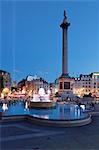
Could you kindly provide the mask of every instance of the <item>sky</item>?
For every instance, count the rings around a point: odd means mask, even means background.
[[[5,70],[11,73],[12,80],[20,81],[21,79],[26,78],[27,75],[37,75],[42,77],[49,82],[53,82],[56,78],[60,76],[62,72],[62,30],[59,25],[62,23],[64,9],[67,13],[68,21],[71,24],[68,29],[68,68],[70,76],[77,76],[80,74],[89,74],[92,72],[99,72],[99,11],[98,7],[99,5],[98,1],[93,0],[65,1],[37,1],[17,0],[19,1],[0,0],[0,69]]]

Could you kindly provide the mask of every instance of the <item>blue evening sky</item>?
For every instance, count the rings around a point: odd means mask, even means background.
[[[27,76],[25,75],[34,75],[36,74],[44,78],[48,81],[51,82],[61,75],[61,68],[62,46],[62,32],[59,26],[63,19],[63,14],[64,8],[67,12],[68,20],[71,24],[68,31],[68,55],[69,59],[68,63],[69,69],[69,74],[73,76],[80,74],[88,74],[92,72],[99,72],[99,9],[99,5],[98,1],[91,0],[89,1],[53,1],[55,2],[49,1],[26,1],[20,0],[16,1],[2,0],[0,2],[0,68],[7,71],[11,73],[12,78],[18,81]]]

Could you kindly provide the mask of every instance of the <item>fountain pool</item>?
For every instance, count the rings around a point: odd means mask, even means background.
[[[27,103],[26,101],[25,106],[23,102],[15,102],[17,103],[10,104],[6,110],[4,108],[4,111],[1,105],[0,107],[0,111],[4,112],[3,113],[4,118],[6,117],[17,116],[17,117],[22,115],[27,116],[30,118],[28,119],[38,122],[43,122],[45,125],[46,123],[51,125],[52,124],[62,126],[78,126],[87,124],[91,122],[91,120],[90,116],[86,113],[84,113],[82,109],[77,106],[79,105],[67,104],[56,104],[56,108],[55,106],[52,110],[51,108],[47,109],[41,109],[29,108],[27,107]]]

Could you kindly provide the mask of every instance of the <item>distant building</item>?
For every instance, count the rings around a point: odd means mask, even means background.
[[[37,79],[33,80],[34,85],[34,89],[35,93],[37,93],[39,89],[40,88],[44,88],[46,92],[47,92],[50,87],[48,83],[48,82],[41,78],[39,79]]]
[[[18,81],[17,88],[22,90],[23,86],[25,86],[26,80],[27,79],[22,79],[19,83]]]
[[[50,83],[50,87],[53,97],[58,91],[58,87],[59,83],[57,78],[55,81],[56,82]]]
[[[93,95],[91,96],[99,97],[99,72],[94,72],[88,75],[84,75],[82,73],[79,77],[75,78],[75,82],[74,86],[73,93],[79,96],[83,96],[85,94],[89,95],[87,94],[91,93]]]
[[[8,71],[0,70],[0,89],[2,92],[2,89],[8,87],[6,88],[11,88],[11,78],[10,73],[6,72]]]
[[[27,91],[28,90],[32,90],[34,93],[38,93],[39,88],[44,88],[46,92],[47,92],[47,91],[50,87],[49,83],[42,78],[35,75],[35,76],[30,75],[25,78],[27,79],[24,79],[18,83],[18,87],[22,88],[22,86],[26,86]]]

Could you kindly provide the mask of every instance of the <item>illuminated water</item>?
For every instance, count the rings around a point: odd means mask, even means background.
[[[70,104],[56,104],[56,107],[52,109],[29,109],[27,108],[27,104],[23,105],[25,104],[22,102],[18,102],[11,104],[7,107],[9,108],[5,110],[2,109],[2,106],[0,106],[0,111],[3,111],[3,115],[5,116],[12,115],[19,115],[28,114],[32,116],[42,118],[49,119],[64,120],[70,120],[79,119],[86,118],[87,116],[87,114],[85,113],[83,113],[82,109],[76,105]]]

